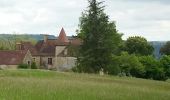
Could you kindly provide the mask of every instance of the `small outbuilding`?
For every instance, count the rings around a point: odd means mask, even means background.
[[[0,69],[16,69],[19,64],[26,64],[31,65],[32,61],[32,56],[29,50],[25,51],[26,50],[16,50],[12,51],[13,50],[9,51],[0,51]]]

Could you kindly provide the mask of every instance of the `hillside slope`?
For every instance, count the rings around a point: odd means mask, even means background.
[[[0,50],[4,50],[2,49],[7,50],[14,50],[15,48],[15,44],[18,42],[24,41],[25,42],[32,42],[34,45],[37,41],[42,40],[44,39],[44,35],[42,34],[34,34],[36,35],[32,34],[0,34]],[[49,35],[49,39],[56,39],[56,37],[52,35]]]
[[[161,82],[157,81],[147,80],[132,78],[120,77],[106,76],[90,75],[86,74],[66,73],[38,70],[1,70],[0,73],[0,100],[170,100],[170,83],[166,82]]]

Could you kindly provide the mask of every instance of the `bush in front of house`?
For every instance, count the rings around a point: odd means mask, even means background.
[[[28,69],[30,67],[26,64],[19,64],[18,67],[20,69]]]
[[[31,69],[37,69],[38,68],[35,62],[32,62],[31,67]]]

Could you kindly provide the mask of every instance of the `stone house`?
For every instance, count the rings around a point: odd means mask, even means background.
[[[26,50],[18,50],[16,51],[0,51],[0,69],[16,69],[19,64],[26,64],[31,65],[32,61],[32,56],[29,50],[24,51]]]
[[[71,48],[76,48],[80,46],[81,44],[81,40],[75,37],[70,37],[66,36],[66,34],[63,28],[62,28],[60,33],[58,37],[59,38],[53,39],[48,39],[48,35],[44,35],[44,40],[41,40],[36,43],[36,45],[33,45],[29,42],[25,42],[19,43],[16,45],[16,49],[19,50],[30,50],[31,53],[33,57],[33,62],[34,60],[39,68],[48,69],[53,69],[61,71],[69,70],[73,67],[75,66],[76,62],[76,58],[73,52],[74,52],[74,49]]]

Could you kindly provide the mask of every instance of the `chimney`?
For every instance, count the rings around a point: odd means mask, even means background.
[[[44,35],[44,43],[46,43],[48,39],[48,35]]]
[[[16,45],[16,50],[23,50],[23,47],[22,42],[17,42]]]

